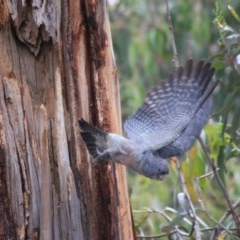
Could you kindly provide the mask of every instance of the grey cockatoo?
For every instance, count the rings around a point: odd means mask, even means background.
[[[89,124],[83,119],[79,120],[79,124],[81,129],[81,135],[90,153],[98,163],[102,160],[110,160],[124,165],[149,178],[161,180],[169,172],[168,165],[168,158],[181,155],[191,148],[202,129],[208,120],[212,111],[212,100],[211,95],[218,83],[217,81],[211,84],[210,82],[215,70],[212,68],[210,63],[206,63],[202,60],[194,64],[193,60],[189,59],[184,68],[180,67],[164,81],[162,81],[148,94],[141,107],[131,116],[124,122],[124,130],[126,134],[127,138],[113,133],[108,133]]]

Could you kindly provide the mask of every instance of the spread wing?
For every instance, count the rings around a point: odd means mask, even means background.
[[[143,150],[149,150],[147,149],[157,150],[173,142],[180,137],[190,122],[209,97],[217,84],[217,81],[210,87],[209,83],[214,73],[214,69],[212,68],[210,63],[206,63],[202,60],[200,61],[194,66],[192,59],[189,59],[184,68],[180,67],[177,69],[174,75],[170,75],[165,81],[161,82],[150,92],[140,108],[138,109],[136,113],[129,117],[124,124],[124,129],[128,138],[140,145]]]
[[[189,123],[186,128],[183,132],[181,136],[172,143],[158,150],[157,151],[158,155],[163,158],[169,158],[173,156],[180,156],[182,155],[188,150],[192,147],[195,142],[196,138],[200,135],[202,129],[207,122],[212,112],[212,108],[213,104],[211,98],[209,98],[199,110],[195,115],[194,117]]]

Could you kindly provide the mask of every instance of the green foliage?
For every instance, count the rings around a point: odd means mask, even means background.
[[[239,201],[240,192],[239,177],[240,167],[239,163],[240,157],[240,80],[240,37],[240,4],[238,0],[232,1],[181,0],[177,1],[169,1],[176,45],[181,65],[190,57],[197,59],[201,58],[210,59],[217,71],[216,78],[221,80],[220,86],[216,89],[214,98],[215,104],[215,112],[211,121],[205,128],[202,138],[210,151],[210,157],[214,159],[213,163],[217,168],[218,174],[226,189],[227,195],[232,203]],[[169,23],[167,22],[165,1],[151,0],[120,0],[114,5],[109,5],[113,40],[120,76],[123,120],[140,106],[147,93],[154,85],[173,71],[173,54],[169,30]],[[130,195],[136,229],[140,236],[159,234],[159,239],[180,239],[176,229],[180,231],[182,237],[191,232],[193,225],[193,220],[177,200],[177,195],[183,191],[179,178],[176,164],[171,160],[171,172],[163,182],[156,182],[132,173],[128,173]],[[200,220],[199,224],[203,239],[214,239],[218,236],[219,239],[235,239],[234,235],[230,235],[225,231],[219,230],[221,225],[228,229],[236,227],[231,214],[225,215],[229,206],[209,161],[198,142],[183,158],[181,164],[182,173],[184,177],[187,190],[197,216]],[[218,228],[220,235],[213,235]],[[195,239],[196,230],[190,238]],[[236,214],[240,209],[236,208]]]
[[[217,54],[213,56],[214,65],[225,75],[223,81],[224,88],[221,89],[222,92],[220,96],[226,96],[226,98],[218,98],[218,103],[221,107],[218,113],[219,115],[223,116],[223,120],[224,126],[223,131],[229,131],[231,138],[235,141],[239,135],[237,131],[239,126],[240,120],[240,113],[239,109],[240,103],[240,83],[239,79],[240,75],[240,64],[239,60],[237,60],[240,55],[240,34],[235,28],[237,29],[239,25],[239,16],[237,12],[233,6],[229,5],[227,6],[231,17],[228,21],[226,17],[225,18],[223,11],[218,2],[217,1],[215,9],[215,16],[214,23],[217,28],[219,32],[219,38],[218,42],[221,47]],[[226,67],[228,66],[232,68]]]

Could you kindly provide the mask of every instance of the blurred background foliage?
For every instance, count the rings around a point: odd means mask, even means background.
[[[183,65],[189,57],[199,59],[203,58],[212,61],[217,73],[215,77],[221,80],[220,86],[216,89],[214,97],[215,105],[215,111],[211,120],[201,135],[210,151],[226,189],[232,203],[238,201],[240,197],[240,70],[240,0],[227,1],[219,0],[183,0],[173,1],[169,0],[170,12],[172,19],[174,35],[180,64]],[[114,48],[119,74],[123,121],[139,107],[150,89],[174,70],[173,55],[168,22],[166,15],[166,1],[152,0],[113,0],[108,3]],[[184,230],[190,231],[191,225],[181,215],[182,209],[177,200],[178,193],[182,191],[179,182],[177,168],[174,161],[170,161],[171,167],[171,172],[163,182],[156,182],[130,172],[128,176],[129,180],[129,189],[135,224],[138,234],[142,236],[169,232],[179,224]],[[222,192],[217,183],[200,145],[198,142],[184,157],[181,166],[189,194],[199,216],[203,220],[202,228],[214,228],[217,222],[229,227],[234,227],[231,217],[224,217],[228,208]],[[205,230],[203,234],[204,239],[209,239],[213,236],[211,231]],[[225,239],[225,231],[218,239]],[[240,209],[236,208],[236,213],[240,214]]]

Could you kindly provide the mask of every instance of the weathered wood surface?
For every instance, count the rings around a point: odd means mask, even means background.
[[[92,162],[80,137],[77,120],[82,117],[107,130],[119,132],[121,128],[120,124],[120,115],[118,81],[112,46],[109,24],[105,1],[23,1],[12,2],[4,0],[0,2],[0,239],[124,239],[128,240],[133,238],[132,225],[126,183],[125,172],[121,166],[116,166],[106,163],[95,166]]]

